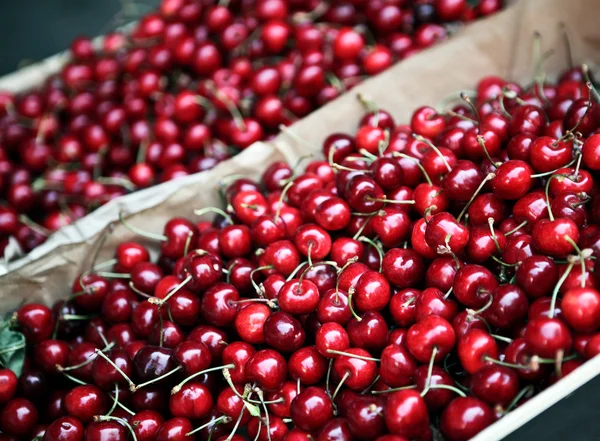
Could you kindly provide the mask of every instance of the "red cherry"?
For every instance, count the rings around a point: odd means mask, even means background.
[[[573,220],[566,218],[553,220],[543,219],[536,223],[533,229],[532,234],[533,244],[541,253],[555,257],[563,257],[575,251],[572,242],[577,243],[579,238],[579,230]]]
[[[372,359],[370,355],[366,350],[358,348],[351,348],[344,351],[344,355],[338,354],[334,360],[333,366],[333,370],[336,376],[339,380],[346,378],[344,385],[353,390],[361,390],[370,385],[376,377],[377,369],[377,365]],[[353,356],[361,357],[358,358]]]
[[[494,339],[488,332],[478,329],[472,329],[465,334],[458,342],[458,354],[462,365],[468,373],[473,374],[484,366],[489,363],[488,359],[492,359],[496,360],[498,357],[498,349]]]
[[[572,345],[572,338],[571,333],[563,321],[555,318],[538,318],[530,321],[527,325],[525,333],[525,340],[535,354],[545,358],[555,358],[560,351],[564,353],[570,350]]]
[[[431,359],[434,350],[436,350],[435,361],[440,361],[453,349],[456,339],[454,330],[448,321],[441,317],[433,315],[429,315],[410,327],[407,336],[406,344],[411,353],[419,362],[426,363]]]
[[[334,416],[333,405],[330,398],[324,390],[318,387],[309,387],[296,396],[292,402],[290,407],[292,420],[295,426],[302,430],[312,432],[318,430]]]
[[[393,388],[406,386],[411,383],[412,376],[413,376],[417,367],[414,359],[410,353],[404,346],[400,346],[395,344],[391,344],[384,349],[381,354],[380,374],[383,381],[389,386]]]
[[[465,441],[472,438],[488,426],[494,422],[494,414],[491,408],[482,401],[476,398],[470,397],[460,397],[454,399],[444,410],[440,418],[440,428],[443,434],[451,441]]]
[[[418,392],[414,390],[403,390],[389,394],[386,408],[385,417],[386,425],[389,431],[395,434],[409,438],[416,438],[422,436],[427,430],[429,423],[429,416],[425,402]]]
[[[245,368],[246,376],[248,381],[257,381],[265,391],[274,391],[280,388],[284,383],[287,376],[287,364],[284,358],[276,351],[269,349],[264,349],[253,354],[246,363]]]
[[[579,332],[593,332],[597,330],[600,325],[600,293],[593,289],[587,288],[575,288],[567,291],[564,295],[561,301],[562,316],[572,329]]]

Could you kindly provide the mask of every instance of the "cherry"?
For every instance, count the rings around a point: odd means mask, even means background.
[[[498,359],[498,349],[494,338],[488,333],[479,329],[472,329],[459,339],[458,344],[458,354],[462,365],[468,373],[473,374],[487,364],[489,359]]]
[[[543,219],[536,223],[532,232],[533,244],[541,253],[555,257],[563,257],[574,251],[573,243],[577,244],[579,237],[579,231],[574,221],[568,218],[563,218],[559,219]]]
[[[393,248],[386,253],[382,262],[382,268],[383,274],[389,282],[399,288],[411,287],[422,280],[425,271],[423,259],[418,253],[410,249]],[[342,286],[340,282],[340,287]]]
[[[17,312],[17,320],[28,342],[34,343],[38,343],[49,338],[53,332],[55,324],[52,311],[44,305],[33,303],[22,305]]]
[[[275,351],[270,349],[264,349],[252,354],[246,363],[245,368],[246,377],[248,381],[255,381],[260,384],[261,388],[266,391],[274,391],[280,388],[283,384],[287,376],[287,364],[282,355]]]
[[[9,369],[0,369],[0,403],[4,404],[5,403],[14,397],[17,389],[17,377],[13,371]]]
[[[38,411],[33,403],[23,398],[14,398],[6,403],[6,404],[0,413],[0,427],[4,433],[10,434],[19,437],[24,437],[32,431],[38,420]]]
[[[369,398],[365,399],[352,401],[346,413],[346,420],[349,428],[353,435],[360,438],[379,439],[378,436],[384,432],[385,428],[385,422],[383,414],[384,407],[381,401],[376,398]]]
[[[468,160],[458,160],[450,172],[446,175],[442,181],[442,186],[448,198],[459,201],[465,202],[469,200],[482,182],[483,178],[477,166],[472,162]]]
[[[362,317],[356,317],[351,320],[347,327],[351,345],[361,348],[373,351],[379,351],[386,345],[389,328],[386,322],[380,313],[373,311],[363,313]]]
[[[92,422],[94,415],[102,415],[107,409],[107,403],[105,394],[97,387],[93,385],[85,385],[76,387],[67,393],[64,399],[64,404],[67,414],[84,423]]]
[[[333,405],[330,398],[322,388],[312,386],[306,389],[296,396],[292,402],[290,408],[292,421],[299,429],[311,432],[315,431],[319,429],[332,418],[334,414]]]
[[[509,199],[513,200],[518,199],[525,195],[530,189],[532,185],[532,177],[533,171],[527,162],[519,160],[509,160],[501,165],[495,172],[495,176],[492,180],[492,186],[494,194],[504,199]]]
[[[238,292],[232,285],[220,282],[213,285],[206,290],[202,298],[201,307],[202,317],[209,323],[215,326],[224,326],[232,323],[236,317],[238,308],[237,303],[240,297]]]
[[[270,346],[281,352],[293,352],[299,349],[303,345],[305,338],[305,333],[299,321],[291,315],[284,312],[275,312],[267,317],[264,323],[263,331],[265,336],[265,342]]]
[[[511,369],[507,367],[496,365],[487,365],[478,370],[473,376],[471,383],[472,392],[475,396],[491,405],[495,405],[508,406],[517,395],[519,391],[519,386],[518,375]]]
[[[176,393],[170,396],[169,408],[172,415],[176,417],[183,417],[191,419],[198,419],[207,415],[211,409],[213,403],[213,399],[209,390],[205,385],[195,382],[188,382]]]
[[[545,358],[555,358],[560,352],[564,353],[570,350],[572,345],[572,339],[571,334],[564,322],[556,318],[537,318],[528,322],[525,332],[525,340],[535,354]]]
[[[150,441],[154,440],[160,428],[164,422],[164,420],[160,413],[150,410],[144,410],[135,414],[131,419],[134,432],[138,441]]]
[[[416,369],[416,363],[410,352],[404,347],[396,344],[392,344],[385,347],[381,354],[381,360],[380,371],[381,379],[389,386],[393,388],[406,386],[410,383]]]
[[[156,435],[156,441],[187,441],[190,437],[185,435],[193,430],[193,426],[189,419],[180,417],[176,417],[164,422],[160,427]]]
[[[574,288],[567,291],[564,295],[561,301],[562,316],[572,329],[579,332],[592,332],[596,331],[599,325],[600,303],[600,295],[595,289],[585,288]]]
[[[429,315],[437,315],[442,317],[449,321],[456,315],[458,308],[456,304],[453,300],[445,298],[445,295],[438,288],[427,288],[416,298],[415,305],[415,317],[417,322]]]
[[[84,432],[84,425],[76,418],[66,416],[55,419],[48,427],[43,435],[42,440],[47,441],[55,440],[60,441],[72,441],[83,440]]]
[[[436,352],[434,358],[435,361],[440,361],[453,349],[456,339],[454,331],[449,322],[440,316],[430,315],[424,318],[410,327],[407,336],[406,345],[413,356],[420,362],[424,363],[429,362],[434,351]]]
[[[393,392],[388,398],[385,415],[385,419],[386,425],[389,431],[395,434],[409,438],[416,438],[422,436],[428,428],[429,422],[429,416],[425,402],[419,393],[414,390],[400,390],[402,391]]]
[[[488,426],[494,422],[494,414],[491,408],[482,401],[473,397],[457,397],[443,411],[440,418],[440,428],[445,437],[453,441],[465,441],[472,438]]]
[[[486,268],[482,266],[470,264],[460,268],[456,273],[452,287],[454,294],[460,303],[472,308],[482,308],[492,297],[493,291],[497,288],[498,284],[493,274]]]
[[[492,326],[504,329],[507,329],[519,323],[527,314],[529,304],[525,292],[518,287],[512,284],[502,284],[493,292],[493,299],[490,305],[482,314],[486,321]]]
[[[355,295],[356,307],[361,311],[378,311],[384,309],[387,305],[391,296],[390,287],[388,282],[382,274],[374,271],[367,271],[359,278],[355,288]]]
[[[319,383],[326,374],[327,366],[325,358],[320,354],[314,346],[307,346],[298,350],[290,357],[288,365],[290,377],[304,384],[310,385]]]
[[[128,436],[125,427],[120,422],[114,421],[101,421],[91,423],[86,427],[85,436],[85,441],[100,441],[106,439],[124,440]]]
[[[427,222],[427,226],[425,232],[425,239],[428,245],[439,254],[450,252],[459,253],[466,247],[469,239],[469,230],[458,222],[451,214],[444,212],[432,216]]]
[[[282,311],[297,315],[310,313],[316,310],[320,300],[318,288],[314,283],[306,279],[292,279],[284,284],[280,289],[278,295],[278,303]]]
[[[431,387],[423,397],[429,410],[433,411],[437,411],[445,408],[450,401],[454,398],[454,392],[448,389],[434,387],[438,385],[454,386],[454,381],[451,375],[441,368],[435,365],[432,366],[431,375],[429,376],[427,365],[421,365],[414,371],[414,381],[419,391],[423,391],[429,381]]]
[[[362,390],[371,384],[376,377],[377,367],[375,362],[366,350],[358,348],[348,348],[344,353],[337,354],[333,364],[333,370],[336,376],[340,381],[345,377],[344,385],[353,390]]]
[[[525,292],[529,297],[536,298],[543,296],[550,293],[558,281],[558,269],[553,260],[547,257],[539,255],[535,255],[525,259],[516,271],[516,282]]]

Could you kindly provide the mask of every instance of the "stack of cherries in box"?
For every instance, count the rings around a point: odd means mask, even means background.
[[[19,379],[8,368],[0,373],[0,440],[136,441],[330,441],[428,441],[441,436],[450,441],[466,441],[600,353],[600,296],[596,269],[600,251],[600,203],[596,181],[600,167],[600,103],[585,66],[566,70],[556,83],[535,83],[527,88],[492,76],[479,81],[475,95],[462,94],[448,111],[425,106],[415,111],[409,125],[398,125],[390,114],[371,103],[354,136],[334,133],[323,142],[324,160],[312,160],[303,171],[280,162],[268,166],[259,183],[245,178],[222,184],[226,209],[204,207],[195,214],[219,213],[212,222],[172,218],[161,233],[144,232],[122,220],[132,230],[160,242],[159,259],[153,264],[147,249],[133,242],[120,243],[111,261],[95,263],[71,284],[69,297],[50,308],[39,304],[25,304],[6,322],[0,335],[22,333],[28,345],[3,346],[0,358],[22,374]]]
[[[447,23],[472,20],[495,12],[502,7],[502,0],[480,0],[475,7],[465,0],[408,1],[404,0],[329,2],[318,0],[230,0],[162,0],[158,9],[142,17],[130,35],[117,32],[106,35],[99,49],[87,38],[72,41],[69,63],[37,89],[17,96],[0,92],[0,257],[13,236],[25,253],[43,242],[53,232],[116,197],[135,190],[207,169],[258,141],[272,137],[279,125],[290,123],[326,103],[367,77],[387,69],[393,63],[448,37]]]

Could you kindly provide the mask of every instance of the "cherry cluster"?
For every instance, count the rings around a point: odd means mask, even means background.
[[[272,137],[280,124],[288,124],[337,97],[368,76],[379,73],[395,62],[448,37],[448,30],[444,23],[470,20],[500,10],[503,0],[481,0],[475,8],[465,0],[414,1],[410,0],[356,0],[334,3],[317,0],[259,0],[253,1],[163,0],[157,11],[144,15],[130,35],[117,32],[106,35],[99,49],[88,38],[77,38],[71,43],[71,61],[38,89],[18,96],[0,93],[0,255],[12,235],[25,252],[42,243],[48,235],[114,198],[131,191],[207,169],[257,141]]]
[[[267,168],[259,182],[239,177],[221,184],[226,209],[207,207],[195,211],[196,216],[218,213],[212,222],[172,218],[160,234],[144,232],[122,220],[125,227],[160,243],[159,259],[153,264],[148,249],[134,242],[121,243],[110,261],[94,264],[73,282],[69,298],[53,305],[25,304],[0,328],[0,359],[9,369],[0,371],[0,440],[87,441],[175,441],[212,440],[225,441],[430,440],[440,432],[448,441],[465,441],[563,377],[600,352],[600,299],[596,263],[600,255],[600,204],[595,179],[600,169],[600,103],[585,66],[565,71],[556,83],[537,81],[527,88],[494,76],[481,79],[474,93],[449,97],[441,108],[419,107],[408,125],[397,124],[389,113],[360,96],[368,108],[354,136],[336,132],[323,141],[324,160],[311,160],[304,169],[278,161]]]

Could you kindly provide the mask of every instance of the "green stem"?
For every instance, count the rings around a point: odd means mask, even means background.
[[[569,275],[573,268],[574,264],[573,262],[570,262],[567,267],[563,274],[556,285],[553,292],[551,300],[549,316],[550,318],[554,318],[555,315],[556,303],[559,291],[562,285],[566,279]]]

